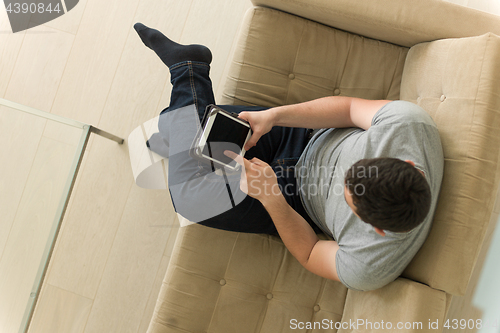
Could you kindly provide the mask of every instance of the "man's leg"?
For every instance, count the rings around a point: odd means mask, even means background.
[[[172,92],[170,104],[168,108],[162,111],[163,114],[169,110],[175,110],[188,105],[195,104],[202,117],[206,105],[216,103],[213,94],[211,81],[209,77],[210,64],[212,60],[212,55],[209,49],[202,45],[182,45],[170,40],[170,39],[157,30],[149,28],[139,22],[133,26],[144,44],[155,52],[159,57],[167,66],[171,73]]]
[[[179,149],[186,146],[186,139],[190,145],[192,137],[186,138],[188,126],[192,129],[193,118],[189,111],[189,106],[194,104],[194,108],[200,120],[203,115],[206,105],[215,103],[209,73],[209,64],[211,60],[211,53],[206,47],[198,45],[181,45],[171,41],[156,30],[137,24],[135,27],[144,43],[156,52],[163,62],[168,65],[171,73],[172,91],[170,105],[160,115],[168,121],[160,122],[160,132],[169,145],[174,146],[175,153],[170,152],[169,161],[169,186],[176,211],[191,221],[216,228],[234,231],[260,233],[277,234],[276,229],[269,215],[260,202],[239,192],[239,181],[231,180],[230,185],[234,198],[240,198],[233,207],[227,205],[227,185],[220,186],[221,176],[218,183],[213,181],[216,177],[205,167],[188,156],[188,149]],[[276,128],[261,139],[258,145],[247,153],[249,157],[257,157],[271,164],[281,155],[285,144],[295,138],[291,133],[300,133],[299,129]],[[238,111],[247,110],[262,110],[262,108],[239,107]],[[224,208],[219,214],[214,214],[219,208]],[[291,147],[297,147],[303,145],[298,142]],[[225,204],[220,203],[225,200]]]
[[[276,229],[267,212],[257,200],[242,194],[239,188],[239,179],[229,179],[232,194],[238,202],[233,208],[229,201],[228,190],[223,178],[214,174],[210,168],[189,156],[189,147],[192,141],[192,136],[197,127],[204,113],[206,105],[215,104],[209,72],[211,57],[210,51],[205,46],[183,46],[171,41],[157,30],[151,29],[137,23],[134,27],[145,44],[154,51],[170,69],[172,88],[171,98],[169,106],[161,112],[159,124],[160,135],[168,147],[169,153],[169,188],[176,211],[190,221],[221,229],[246,232],[276,234]],[[192,108],[196,114],[193,118]],[[198,124],[195,118],[197,114]]]

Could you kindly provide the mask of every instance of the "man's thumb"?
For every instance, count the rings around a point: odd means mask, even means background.
[[[238,118],[242,119],[248,122],[247,112],[244,111],[238,114]]]
[[[258,140],[259,139],[257,134],[253,133],[251,137],[245,145],[245,150],[247,151],[251,148],[256,145],[256,143]]]

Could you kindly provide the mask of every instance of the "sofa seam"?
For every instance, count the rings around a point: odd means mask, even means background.
[[[387,99],[391,90],[394,85],[394,81],[396,76],[396,72],[398,71],[399,64],[400,64],[402,60],[403,64],[403,68],[404,70],[404,66],[408,52],[409,48],[405,48],[405,50],[401,49],[399,50],[399,54],[398,59],[395,66],[392,78],[385,97]],[[400,99],[401,95],[401,85],[400,83],[399,88],[398,99]],[[403,56],[403,51],[407,51],[406,56]]]
[[[302,30],[298,45],[295,53],[295,57],[294,62],[291,69],[291,73],[295,73],[296,63],[297,65],[298,54],[299,54],[302,43],[306,28],[307,21],[304,21],[302,25]],[[283,104],[286,105],[288,104],[288,100],[290,96],[290,93],[291,79],[288,79],[287,90],[284,102]]]
[[[284,262],[284,259],[287,254],[287,252],[289,253],[288,249],[286,247],[283,242],[283,247],[284,254],[281,258],[281,262],[280,265],[270,289],[271,295],[274,291],[274,288],[279,275],[282,270]],[[267,301],[262,320],[261,320],[259,324],[260,324],[256,332],[260,332],[262,331],[262,327],[266,319],[269,307],[269,301]]]
[[[472,133],[472,129],[478,125],[473,123],[476,117],[477,103],[480,85],[482,81],[484,76],[485,64],[485,59],[488,49],[491,44],[491,33],[489,33],[486,42],[485,40],[484,50],[482,55],[482,59],[480,73],[476,90],[474,101],[474,110],[471,124],[470,129],[470,133]],[[468,275],[467,284],[465,287],[466,290],[468,286],[474,269],[476,265],[477,258],[482,247],[482,241],[480,246],[476,247],[474,254],[475,259],[472,263],[471,270]],[[487,225],[481,231],[481,238],[484,240],[485,233],[487,229]],[[471,144],[469,142],[469,147],[466,155],[470,157],[470,151],[473,149]],[[486,209],[481,213],[485,218],[487,209]],[[490,205],[491,197],[490,197],[487,205]],[[466,164],[464,171],[469,169]],[[491,217],[491,210],[490,212],[490,218],[488,218],[488,224]],[[463,192],[463,186],[460,191]],[[498,154],[497,159],[498,161]]]
[[[447,66],[449,60],[449,56],[451,47],[451,42],[447,49],[447,56],[446,61],[442,69],[440,76],[441,81],[440,86],[441,90],[441,94],[444,94],[444,82],[445,70]],[[424,242],[418,252],[414,255],[415,258],[427,241],[431,232],[434,227],[435,215],[434,216],[428,234]],[[436,279],[434,275],[432,275],[428,282],[429,286],[436,284]],[[434,261],[433,267],[428,269],[432,270],[430,271],[435,271],[438,265],[438,261]],[[452,205],[454,212],[456,209],[457,201],[456,197]],[[436,119],[439,113],[439,105],[436,109]],[[443,233],[446,233],[446,239],[448,239],[449,231],[443,231]],[[411,263],[404,269],[404,270],[401,274],[402,276]],[[446,163],[446,158],[443,150],[444,163]],[[422,282],[412,277],[412,280],[422,283]],[[440,190],[438,196],[438,201],[442,188],[440,186]],[[445,171],[443,163],[443,179]],[[419,94],[417,92],[417,100]],[[442,187],[442,180],[441,185]],[[436,209],[437,211],[437,206]]]
[[[322,278],[322,283],[316,299],[315,305],[319,305],[321,300],[323,299],[323,297],[327,281],[327,279],[326,278]],[[317,312],[315,311],[313,311],[311,317],[311,322],[314,322],[314,318],[316,317]],[[312,332],[312,330],[308,330],[307,332]],[[321,305],[320,308],[321,310]]]
[[[244,52],[241,62],[238,67],[238,74],[235,78],[236,83],[234,87],[231,98],[232,100],[232,104],[235,105],[234,103],[240,86],[240,82],[237,78],[241,77],[241,75],[247,54],[248,53]],[[253,7],[248,9],[248,12],[252,11],[250,17],[243,22],[248,23],[246,31],[247,34],[245,38],[245,49],[248,44],[248,39],[250,35],[252,28],[251,22],[253,21],[256,16],[258,9],[257,5]],[[242,28],[239,33],[240,33],[236,40],[237,44],[239,40],[243,36],[240,34],[246,33]],[[238,64],[238,62],[234,60],[234,54],[231,60],[231,68],[234,63]],[[225,87],[221,94],[228,96]],[[237,50],[241,50],[242,49],[238,47],[239,49],[235,50],[235,54]],[[228,75],[229,77],[229,72]]]
[[[209,322],[207,326],[207,332],[210,331],[210,327],[214,318],[219,300],[221,295],[221,291],[223,286],[219,287],[219,291],[216,302],[215,302],[212,314]],[[223,275],[222,276],[224,279],[226,275],[234,252],[235,247],[240,235],[238,232],[234,241],[230,256],[227,262],[226,268]]]
[[[340,73],[338,81],[338,88],[340,89],[340,93],[342,91],[341,87],[343,87],[343,81],[346,68],[349,60],[349,56],[351,53],[354,41],[353,40],[353,36],[347,36],[348,49],[345,57],[343,63],[342,69],[342,73]],[[334,95],[335,87],[334,89],[331,93],[331,95]]]

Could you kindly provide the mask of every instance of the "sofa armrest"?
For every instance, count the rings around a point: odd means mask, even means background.
[[[432,116],[439,129],[445,161],[443,182],[432,228],[426,241],[402,275],[407,278],[424,283],[436,289],[443,290],[454,295],[464,295],[482,245],[492,214],[499,185],[498,162],[500,158],[500,96],[497,89],[500,84],[500,37],[490,33],[478,37],[442,40],[420,44],[412,48],[407,55],[401,86],[401,99],[418,104]]]
[[[382,331],[401,332],[420,332],[425,331],[442,332],[443,324],[449,307],[452,296],[443,291],[433,289],[426,285],[402,278],[398,279],[381,289],[365,292],[350,290],[348,291],[342,319],[337,333],[354,332],[378,332]]]
[[[389,0],[356,1],[348,0],[252,0],[254,5],[277,9],[333,27],[371,38],[385,41],[399,45],[409,47],[419,43],[446,38],[455,38],[475,36],[490,32],[500,35],[500,20],[498,16],[461,6],[441,0],[427,0],[411,1]]]

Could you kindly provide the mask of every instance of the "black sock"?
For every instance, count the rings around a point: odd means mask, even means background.
[[[140,23],[136,23],[134,27],[144,44],[155,52],[165,64],[169,67],[174,64],[186,61],[195,61],[210,64],[212,59],[212,55],[209,49],[202,45],[193,44],[191,45],[181,45],[169,39],[159,31],[154,29],[149,28]]]

